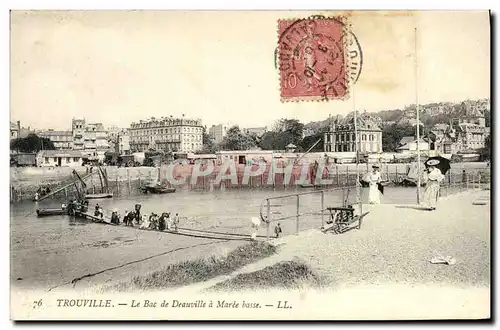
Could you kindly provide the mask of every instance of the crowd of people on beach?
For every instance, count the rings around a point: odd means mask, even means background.
[[[178,231],[180,218],[178,213],[171,217],[171,212],[164,212],[160,215],[155,213],[147,214],[141,214],[141,205],[137,203],[132,211],[125,210],[124,216],[121,218],[117,208],[112,211],[110,223],[117,225],[122,224],[133,227],[138,226],[139,229],[162,231]],[[102,208],[99,204],[96,204],[94,212],[94,216],[103,219],[104,217],[104,212]]]

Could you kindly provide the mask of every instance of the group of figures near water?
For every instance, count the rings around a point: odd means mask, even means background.
[[[179,215],[177,212],[172,218],[170,212],[164,212],[160,215],[153,213],[149,215],[145,214],[141,214],[141,204],[136,204],[133,211],[125,211],[125,215],[121,218],[117,209],[114,209],[111,215],[111,224],[118,225],[121,223],[127,226],[139,226],[139,229],[143,229],[163,231],[167,230],[176,231],[178,230],[179,219]],[[97,204],[95,207],[94,216],[102,218],[104,217],[102,208]]]

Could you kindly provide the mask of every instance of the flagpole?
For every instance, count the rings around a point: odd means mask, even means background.
[[[353,105],[354,113],[354,125],[355,141],[354,146],[355,144],[356,160],[356,203],[358,204],[359,208],[360,214],[362,214],[362,203],[360,193],[360,187],[359,166],[359,161],[358,132],[357,113],[355,103],[355,98],[354,85],[353,83],[352,92]]]
[[[417,150],[417,204],[420,204],[420,187],[421,183],[420,168],[420,135],[419,130],[420,126],[419,113],[418,87],[418,66],[417,43],[417,28],[415,28],[415,36],[414,41],[415,45],[414,54],[414,60],[415,82],[415,86],[416,108],[416,128]]]

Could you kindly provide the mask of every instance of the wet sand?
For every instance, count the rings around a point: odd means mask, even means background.
[[[203,238],[196,238],[156,232],[70,220],[68,216],[60,216],[37,218],[33,212],[37,206],[34,202],[15,205],[11,210],[11,281],[14,290],[31,289],[35,288],[47,290],[54,287],[72,287],[71,281],[77,278],[84,278],[75,284],[78,289],[113,281],[127,279],[134,275],[141,274],[158,269],[167,264],[223,252],[232,249],[245,241],[227,241]],[[259,216],[259,209],[264,198],[294,192],[256,190],[254,191],[206,192],[185,192],[166,195],[144,196],[96,201],[107,211],[117,208],[122,212],[126,209],[131,209],[136,202],[141,203],[143,213],[169,211],[185,217],[179,227],[245,234],[250,235],[250,217]],[[296,198],[292,197],[279,201],[283,205],[271,214],[273,218],[292,216],[281,222],[285,235],[294,234],[297,228],[294,215],[296,211]],[[384,203],[415,203],[415,188],[392,188],[387,190],[384,199]],[[302,197],[301,202],[301,213],[320,209],[320,194]],[[321,216],[312,214],[300,218],[299,231],[315,228],[321,226]],[[344,196],[338,191],[325,192],[325,206],[340,205]],[[61,201],[49,201],[39,203],[38,207],[49,207],[59,205]],[[349,197],[350,201],[355,201],[355,193],[353,189]],[[266,228],[261,228],[259,235],[266,235]],[[363,188],[363,199],[366,199],[367,190]],[[91,201],[91,208],[95,205],[95,201]],[[96,274],[89,277],[83,277],[89,274]]]

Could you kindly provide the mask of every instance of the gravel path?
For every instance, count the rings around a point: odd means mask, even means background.
[[[472,205],[473,201],[480,197],[489,196],[489,191],[474,191],[451,196],[440,200],[437,210],[432,212],[416,209],[410,206],[387,205],[365,206],[363,211],[369,209],[370,213],[364,220],[361,230],[353,230],[342,235],[324,234],[316,230],[304,232],[297,236],[289,236],[281,239],[283,245],[281,254],[285,260],[296,256],[308,263],[335,288],[363,284],[436,284],[466,287],[474,286],[489,287],[490,283],[490,205]],[[430,264],[430,259],[439,255],[452,256],[458,261],[455,265]]]

